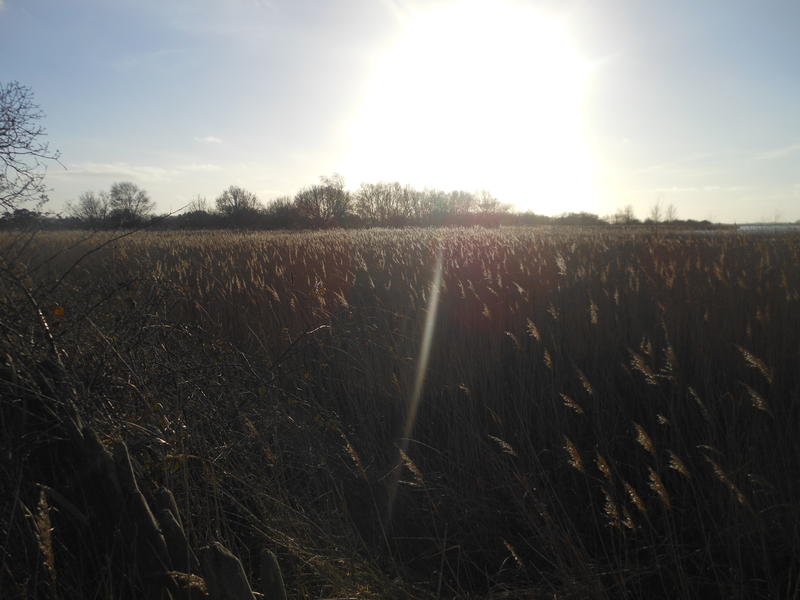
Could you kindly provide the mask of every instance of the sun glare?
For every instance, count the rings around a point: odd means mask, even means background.
[[[546,214],[593,208],[590,155],[584,138],[581,104],[588,73],[588,62],[581,58],[564,24],[522,5],[496,0],[454,2],[406,15],[402,32],[376,63],[376,67],[350,129],[350,152],[341,172],[352,182],[394,180],[420,187],[492,191],[501,201]]]

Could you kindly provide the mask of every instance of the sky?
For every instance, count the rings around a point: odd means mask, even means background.
[[[0,0],[0,83],[16,80],[32,89],[44,113],[49,143],[60,151],[62,166],[50,164],[46,181],[51,188],[49,210],[58,211],[83,192],[107,190],[115,181],[132,181],[148,191],[160,212],[173,211],[202,196],[211,203],[228,185],[239,185],[256,193],[263,202],[293,194],[322,176],[340,173],[353,191],[363,182],[395,181],[421,188],[487,190],[518,209],[553,215],[576,210],[608,215],[629,204],[644,219],[656,203],[673,206],[679,217],[729,222],[800,220],[800,1],[761,1],[469,0]]]

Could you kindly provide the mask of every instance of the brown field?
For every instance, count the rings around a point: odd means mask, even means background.
[[[0,378],[0,488],[13,491],[0,495],[1,588],[5,597],[137,597],[141,589],[132,567],[85,542],[92,534],[67,530],[67,504],[42,499],[40,483],[72,499],[81,485],[55,471],[59,398],[48,367],[58,352],[81,415],[106,446],[124,439],[142,486],[165,485],[173,491],[191,544],[220,540],[237,554],[250,574],[260,547],[277,553],[290,598],[800,598],[800,237],[796,234],[696,234],[506,228],[337,231],[307,233],[143,232],[109,242],[109,233],[66,232],[0,236],[0,352],[5,362]],[[427,315],[433,328],[428,363],[419,369]],[[31,398],[54,408],[48,418],[32,415]],[[418,370],[424,377],[417,407],[413,397]],[[439,293],[434,293],[438,259],[442,261]]]

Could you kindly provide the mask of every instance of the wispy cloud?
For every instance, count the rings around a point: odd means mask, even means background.
[[[5,0],[0,0],[0,11],[2,11],[5,7]]]
[[[800,151],[800,143],[794,143],[789,145],[774,149],[758,154],[753,158],[756,160],[772,160],[782,158]]]
[[[175,61],[182,57],[187,57],[189,54],[186,49],[180,48],[167,48],[151,51],[110,58],[110,65],[118,71],[128,71],[138,69],[146,69],[150,70],[158,68],[163,69],[175,64]]]
[[[50,176],[66,178],[77,177],[92,177],[126,179],[145,182],[163,181],[168,179],[175,174],[174,170],[154,166],[134,165],[124,162],[101,163],[95,162],[86,162],[82,163],[67,163],[65,171],[51,174]]]
[[[218,137],[209,135],[210,136],[195,137],[194,140],[198,142],[213,144],[218,144],[222,143],[222,139]]]
[[[68,179],[81,177],[103,179],[130,180],[143,183],[156,183],[165,182],[192,173],[217,173],[223,171],[223,166],[215,164],[191,163],[179,165],[168,168],[146,165],[136,165],[125,162],[112,162],[108,163],[92,162],[66,164],[66,171],[54,172],[49,176]]]
[[[712,185],[692,186],[669,186],[641,189],[636,191],[640,193],[697,193],[722,192],[732,193],[748,191],[752,188],[749,186],[721,185],[713,184]]]

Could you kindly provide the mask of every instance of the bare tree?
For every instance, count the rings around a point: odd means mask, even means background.
[[[666,208],[664,218],[665,222],[673,222],[677,220],[678,216],[677,209],[674,204],[669,204]]]
[[[483,214],[495,214],[501,212],[508,212],[511,208],[508,206],[503,204],[490,193],[484,190],[477,193],[477,203],[476,205],[479,212]]]
[[[322,226],[330,225],[339,221],[348,213],[352,200],[351,195],[344,188],[344,179],[338,175],[330,177],[321,177],[320,184],[309,187],[298,192],[295,197],[295,206],[301,216],[315,225]]]
[[[449,196],[447,192],[436,189],[425,189],[419,195],[417,202],[417,211],[418,217],[422,220],[440,220],[445,217],[450,213]]]
[[[658,223],[662,220],[663,216],[663,211],[661,199],[658,199],[652,206],[650,210],[649,216],[649,220],[654,223]]]
[[[229,186],[216,200],[217,210],[224,215],[233,218],[240,217],[255,212],[261,207],[256,194],[237,186]]]
[[[414,190],[408,186],[403,186],[397,182],[363,183],[355,195],[355,213],[366,222],[372,224],[388,224],[399,225],[405,223],[411,218],[413,211],[413,202]]]
[[[615,213],[613,217],[613,221],[615,224],[628,225],[635,223],[637,219],[636,219],[634,211],[632,205],[628,204],[623,208],[619,210]]]
[[[453,190],[448,195],[448,213],[451,215],[466,214],[474,211],[478,201],[475,195],[469,192],[461,190]]]
[[[67,211],[70,216],[79,220],[86,224],[94,227],[103,223],[108,216],[109,210],[109,203],[108,194],[104,192],[97,193],[93,192],[84,192],[79,197],[76,205],[68,204]]]
[[[207,199],[203,196],[197,195],[188,205],[186,208],[186,213],[201,212],[209,212],[209,208]]]
[[[355,195],[354,202],[356,214],[367,224],[375,224],[381,222],[381,212],[380,208],[383,203],[384,188],[382,183],[362,183]]]
[[[271,200],[267,205],[264,212],[266,222],[270,227],[287,228],[296,225],[297,221],[297,212],[292,197],[287,196],[283,196]]]
[[[146,191],[131,182],[117,182],[112,185],[108,198],[109,217],[122,225],[131,225],[139,223],[151,213],[155,206]]]
[[[47,201],[47,189],[44,183],[44,178],[46,171],[46,161],[57,160],[59,155],[57,151],[51,151],[48,144],[41,139],[45,136],[45,130],[39,122],[45,115],[34,101],[31,89],[16,82],[12,81],[6,84],[0,84],[0,208],[11,213],[21,202],[34,201],[37,207]]]

